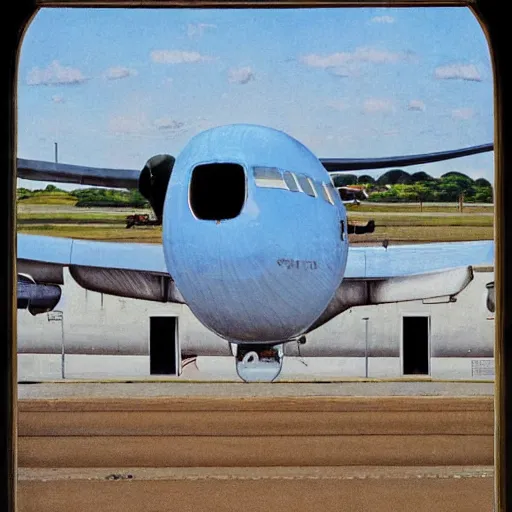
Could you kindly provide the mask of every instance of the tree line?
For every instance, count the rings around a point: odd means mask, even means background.
[[[369,175],[341,174],[334,177],[333,182],[336,187],[355,185],[364,185],[369,195],[369,201],[376,202],[457,202],[462,198],[466,202],[493,203],[493,192],[491,183],[483,177],[475,180],[464,174],[457,172],[447,172],[439,178],[435,178],[424,172],[418,172],[410,174],[400,169],[394,169],[385,173],[376,179]],[[54,185],[47,185],[46,189],[31,190],[24,188],[18,188],[18,201],[43,194],[65,194],[77,199],[76,206],[81,207],[103,206],[144,208],[149,207],[149,203],[136,189],[128,190],[101,188],[90,188],[65,191]]]
[[[80,207],[91,207],[95,206],[116,207],[127,207],[142,208],[149,207],[149,203],[138,190],[134,189],[129,190],[102,188],[94,188],[78,189],[70,191],[65,191],[54,185],[49,185],[44,189],[31,190],[24,188],[17,188],[17,199],[21,201],[35,196],[64,194],[77,199],[75,206]]]
[[[465,202],[472,202],[493,203],[493,192],[491,183],[483,178],[473,179],[465,174],[453,171],[445,173],[439,178],[435,178],[422,171],[410,174],[400,169],[394,169],[385,173],[376,179],[369,175],[341,174],[334,177],[333,182],[336,187],[355,185],[364,185],[369,195],[369,201],[381,202],[458,202],[462,197]]]

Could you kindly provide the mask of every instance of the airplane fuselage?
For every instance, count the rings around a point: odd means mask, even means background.
[[[198,135],[191,140],[176,160],[166,195],[163,223],[163,246],[167,267],[171,268],[174,281],[192,311],[205,326],[224,338],[234,343],[283,342],[296,338],[305,332],[325,310],[342,281],[348,254],[347,220],[345,208],[324,167],[313,153],[295,139],[280,131],[255,125],[231,125],[212,129]]]
[[[228,125],[207,130],[192,138],[177,159],[164,153],[150,158],[140,173],[129,169],[110,170],[18,159],[18,175],[66,182],[137,188],[150,203],[158,222],[162,221],[163,255],[160,246],[54,239],[35,237],[22,239],[21,260],[27,276],[18,277],[18,304],[35,314],[53,309],[62,283],[62,266],[69,266],[71,277],[86,289],[133,298],[187,304],[194,315],[209,329],[230,342],[238,375],[245,381],[273,381],[282,369],[285,343],[295,340],[300,346],[307,342],[304,335],[349,308],[373,304],[430,299],[439,302],[452,302],[474,277],[471,265],[493,263],[493,249],[486,244],[471,244],[471,255],[464,247],[433,244],[422,250],[420,261],[415,247],[352,252],[348,267],[348,233],[372,232],[375,224],[349,227],[342,198],[331,182],[329,172],[434,162],[492,150],[491,144],[437,153],[369,159],[320,159],[295,139],[275,129],[252,125]]]

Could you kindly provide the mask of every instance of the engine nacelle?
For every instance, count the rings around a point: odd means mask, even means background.
[[[491,313],[495,313],[495,292],[494,281],[486,284],[487,294],[486,304],[487,308]]]
[[[61,288],[57,285],[42,284],[36,283],[32,277],[26,274],[17,274],[17,309],[27,309],[34,316],[38,314],[48,312],[53,310],[60,300],[61,296]]]
[[[175,160],[174,156],[164,154],[154,156],[149,159],[140,173],[138,187],[139,191],[149,202],[159,222],[162,222],[163,207],[167,189],[171,174],[174,166]]]

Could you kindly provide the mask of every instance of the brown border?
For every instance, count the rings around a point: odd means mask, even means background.
[[[502,10],[498,8],[498,2],[480,0],[473,9],[482,26],[487,38],[491,52],[494,82],[495,134],[495,241],[495,281],[496,285],[495,346],[495,466],[496,470],[495,485],[495,503],[496,511],[505,511],[512,510],[512,487],[507,484],[508,476],[512,471],[512,444],[510,440],[510,426],[512,422],[512,403],[508,398],[512,391],[512,348],[509,341],[512,332],[510,308],[512,293],[512,275],[506,263],[512,241],[511,219],[512,213],[507,212],[507,193],[512,185],[512,174],[505,172],[511,149],[510,140],[507,145],[507,120],[510,116],[505,90],[510,86],[510,75],[506,73],[506,61],[507,29]]]
[[[512,510],[512,486],[507,486],[507,469],[512,463],[512,446],[508,433],[512,407],[512,401],[507,399],[512,391],[512,343],[506,341],[512,336],[510,306],[512,295],[512,274],[505,264],[512,240],[512,213],[508,214],[506,208],[507,191],[511,189],[512,173],[504,173],[512,145],[507,139],[507,114],[509,110],[505,91],[511,80],[507,72],[509,36],[508,18],[505,3],[498,0],[446,1],[401,0],[329,1],[220,1],[109,0],[57,0],[20,1],[10,3],[9,10],[4,11],[3,34],[8,40],[5,63],[8,70],[4,95],[7,99],[2,118],[7,121],[7,132],[4,137],[4,181],[2,189],[4,194],[3,237],[7,245],[8,263],[2,276],[1,287],[3,292],[2,325],[5,335],[2,346],[3,364],[1,374],[3,407],[2,424],[2,446],[3,452],[1,501],[7,504],[6,510],[15,511],[16,471],[16,311],[14,307],[15,243],[15,161],[16,77],[18,49],[25,28],[38,7],[195,7],[230,7],[234,8],[261,7],[312,7],[345,6],[351,7],[460,6],[471,8],[479,19],[486,34],[490,46],[493,65],[495,98],[495,171],[496,295],[497,299],[496,326],[496,352],[495,439],[497,476],[495,481],[496,495],[496,511]]]
[[[17,381],[15,285],[16,211],[16,170],[15,166],[16,146],[16,112],[17,66],[19,49],[23,33],[36,10],[35,1],[21,0],[11,4],[2,17],[2,31],[4,38],[3,68],[6,72],[3,78],[3,96],[4,100],[1,118],[7,126],[2,140],[3,146],[2,186],[0,190],[4,197],[1,202],[3,222],[1,224],[4,251],[7,255],[7,262],[1,275],[0,288],[2,293],[1,316],[1,327],[4,335],[1,339],[2,366],[0,372],[2,411],[0,434],[2,447],[1,484],[0,501],[8,512],[17,510],[16,492],[17,486]]]
[[[323,7],[411,7],[438,6],[447,7],[474,6],[479,2],[476,0],[459,1],[455,0],[391,0],[387,1],[377,0],[354,0],[350,1],[338,0],[309,0],[305,1],[299,0],[241,0],[140,0],[136,1],[132,0],[36,0],[37,5],[41,7],[124,7],[155,8],[159,7],[172,8],[213,8],[217,7],[240,8],[266,8]]]

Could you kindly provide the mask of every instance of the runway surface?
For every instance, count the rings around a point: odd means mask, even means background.
[[[323,468],[234,468],[229,470],[208,468],[187,470],[123,469],[119,471],[101,470],[23,471],[18,486],[20,493],[18,502],[20,512],[89,512],[106,511],[113,512],[168,511],[191,512],[264,512],[285,511],[308,512],[387,512],[493,512],[493,468],[351,468],[343,467]]]
[[[19,512],[94,512],[134,512],[142,510],[193,512],[230,511],[258,512],[278,510],[374,512],[492,512],[494,485],[493,462],[494,430],[493,382],[404,381],[284,382],[264,384],[156,380],[132,382],[73,382],[59,381],[18,385],[18,508]]]
[[[356,380],[337,382],[299,382],[295,381],[267,383],[221,382],[201,382],[158,380],[141,380],[135,381],[120,381],[108,380],[92,382],[88,381],[60,381],[33,383],[23,383],[18,385],[18,399],[40,399],[81,397],[85,398],[98,397],[184,397],[188,396],[221,397],[265,397],[350,396],[461,396],[492,396],[494,392],[494,382],[456,381],[409,381],[405,380],[371,381]]]

